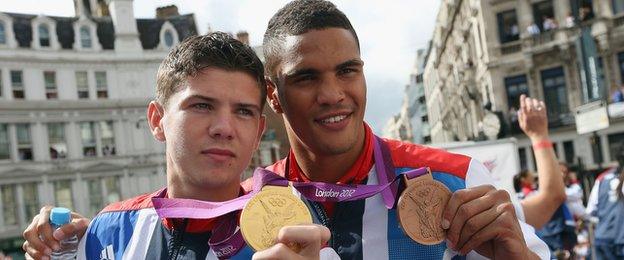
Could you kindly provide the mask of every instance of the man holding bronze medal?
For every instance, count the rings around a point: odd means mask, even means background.
[[[486,167],[471,158],[417,145],[377,138],[363,121],[366,101],[366,84],[357,36],[347,17],[331,3],[323,1],[293,1],[283,8],[270,20],[264,41],[268,101],[274,111],[283,115],[292,149],[288,157],[267,168],[297,185],[296,191],[280,180],[266,182],[265,188],[253,188],[261,194],[251,199],[241,218],[241,228],[248,226],[257,230],[244,235],[249,245],[259,240],[258,248],[263,246],[262,232],[274,232],[273,219],[290,220],[287,209],[300,208],[289,202],[286,194],[299,194],[311,214],[312,220],[329,228],[332,235],[327,245],[343,259],[449,259],[463,254],[470,258],[482,256],[500,259],[543,259],[549,257],[548,248],[534,235],[532,228],[517,220],[523,218],[522,209],[514,207],[506,191],[496,189]],[[291,243],[282,239],[310,235],[313,241],[322,240],[318,226],[289,227],[281,228],[276,244],[253,256],[260,259],[299,257],[319,247],[300,248],[306,245],[304,239]],[[244,217],[245,213],[254,211],[263,219],[259,225],[247,222],[254,218]],[[245,183],[244,187],[250,192],[257,179]],[[333,183],[350,184],[350,186],[328,185]],[[314,258],[313,253],[302,256]],[[271,215],[278,212],[283,215]]]
[[[377,138],[363,121],[366,102],[366,85],[357,35],[346,16],[331,3],[324,1],[293,1],[277,12],[270,20],[263,44],[268,87],[267,92],[269,104],[274,111],[283,115],[292,150],[287,158],[267,168],[292,181],[379,185],[389,183],[400,173],[409,172],[401,177],[405,180],[399,189],[390,188],[366,199],[336,202],[321,202],[309,194],[302,193],[315,221],[329,227],[332,233],[329,244],[343,259],[442,259],[456,255],[479,256],[500,259],[529,259],[548,258],[549,254],[545,244],[535,236],[532,228],[517,220],[523,218],[520,206],[514,207],[506,191],[496,189],[487,169],[480,163],[470,158],[422,146]],[[412,169],[429,167],[430,171],[416,172]],[[390,204],[403,191],[396,206]]]

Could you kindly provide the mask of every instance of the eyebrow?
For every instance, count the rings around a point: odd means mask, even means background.
[[[340,64],[335,67],[335,70],[337,70],[349,67],[356,66],[363,66],[364,64],[364,62],[360,59],[356,58],[356,59],[349,60]]]
[[[349,67],[356,66],[363,66],[364,62],[360,59],[359,58],[355,58],[336,65],[334,69],[338,70]],[[310,68],[306,68],[302,69],[298,69],[285,75],[286,78],[290,78],[302,75],[311,74],[317,74],[318,70]]]
[[[190,101],[188,100],[199,99],[205,101],[209,103],[222,103],[218,99],[201,95],[197,94],[195,94],[185,98],[183,102],[186,103]],[[239,102],[235,103],[236,106],[242,108],[254,109],[259,112],[261,112],[261,107],[257,104],[241,102]]]

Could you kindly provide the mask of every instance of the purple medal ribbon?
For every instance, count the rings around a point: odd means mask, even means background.
[[[379,185],[347,184],[336,184],[319,182],[297,183],[292,184],[305,198],[318,202],[338,202],[365,199],[381,193],[385,205],[389,209],[394,207],[398,186],[397,182],[403,174],[410,179],[429,173],[428,167],[411,170],[396,176],[388,148],[379,137],[375,136],[373,152],[378,181]],[[266,185],[281,186],[288,186],[289,182],[286,178],[262,168],[258,168],[254,171],[253,180],[253,189],[250,193],[228,201],[220,202],[213,202],[190,199],[175,199],[165,198],[166,188],[151,199],[158,216],[164,218],[210,219],[225,215],[242,209],[250,199]],[[237,217],[233,213],[232,216],[220,221],[215,229],[208,243],[219,259],[225,259],[233,256],[244,247],[245,243],[237,223]]]

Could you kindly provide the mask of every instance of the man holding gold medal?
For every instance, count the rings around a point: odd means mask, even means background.
[[[263,65],[250,47],[224,33],[216,32],[207,35],[190,37],[174,48],[162,62],[157,74],[156,99],[148,105],[148,121],[152,134],[157,140],[166,144],[167,187],[151,194],[146,194],[109,205],[94,218],[85,233],[85,220],[74,215],[74,221],[53,232],[48,222],[49,207],[44,207],[24,233],[26,240],[24,248],[30,257],[38,259],[49,259],[51,251],[59,248],[58,241],[84,232],[78,251],[78,259],[250,259],[254,252],[246,246],[237,228],[238,212],[248,197],[244,196],[240,184],[241,173],[247,167],[264,131],[264,117],[261,113],[265,102],[265,85]],[[297,256],[307,258],[318,258],[321,246],[329,237],[329,230],[318,225],[304,225],[288,228],[270,241],[274,243],[296,244],[299,248]],[[274,259],[292,259],[293,254]],[[178,207],[191,203],[191,207],[185,208]],[[197,215],[206,212],[212,215]]]
[[[270,20],[264,41],[267,81],[267,98],[272,109],[283,116],[292,150],[287,158],[269,167],[276,175],[261,171],[242,186],[253,195],[241,213],[240,227],[248,245],[259,250],[253,257],[260,259],[283,258],[318,258],[320,245],[327,237],[323,228],[312,225],[281,227],[285,225],[314,222],[330,228],[331,236],[321,256],[339,256],[343,259],[447,259],[487,257],[501,259],[549,259],[548,248],[536,237],[532,228],[517,219],[523,219],[522,209],[512,204],[506,191],[496,189],[486,167],[471,158],[422,146],[377,138],[363,121],[366,101],[366,84],[357,36],[347,17],[331,3],[323,1],[293,1],[283,8]],[[292,200],[297,195],[302,200]]]

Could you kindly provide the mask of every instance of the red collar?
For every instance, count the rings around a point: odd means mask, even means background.
[[[351,167],[346,174],[345,174],[336,182],[341,184],[354,183],[359,184],[367,177],[370,170],[374,164],[373,151],[373,140],[374,142],[372,131],[368,125],[364,122],[365,134],[365,138],[363,150],[356,161]],[[310,180],[303,172],[300,168],[296,160],[294,153],[291,148],[288,156],[287,171],[286,177],[291,181],[302,182],[310,182]]]

